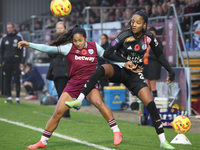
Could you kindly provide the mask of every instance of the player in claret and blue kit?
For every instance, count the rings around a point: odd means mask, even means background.
[[[69,80],[56,106],[55,112],[48,122],[42,135],[41,140],[37,143],[33,145],[28,146],[29,149],[33,149],[46,148],[47,142],[58,125],[59,121],[63,115],[69,108],[65,103],[67,101],[73,101],[73,98],[77,98],[81,91],[81,90],[88,79],[92,74],[95,70],[97,65],[97,58],[103,56],[104,49],[96,43],[91,41],[86,41],[86,33],[84,29],[76,25],[76,26],[60,36],[48,46],[43,44],[37,44],[31,43],[24,41],[19,42],[18,45],[19,48],[25,47],[29,47],[45,53],[60,53],[66,56],[68,63],[70,71]],[[108,106],[102,101],[98,87],[96,84],[90,94],[85,98],[96,107],[97,107],[110,126],[113,131],[114,135],[114,144],[119,145],[122,141],[122,134],[119,129],[113,116],[112,112]]]

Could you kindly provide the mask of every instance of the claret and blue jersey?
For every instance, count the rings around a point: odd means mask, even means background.
[[[97,60],[98,56],[101,57],[103,56],[104,50],[102,47],[95,42],[89,41],[88,40],[85,44],[84,48],[81,50],[77,49],[74,45],[75,44],[70,43],[56,47],[57,46],[49,46],[42,44],[38,44],[30,43],[29,47],[36,49],[42,52],[53,53],[60,53],[66,56],[70,71],[69,69],[70,74],[69,75],[70,79],[82,80],[87,79],[89,78],[96,68],[97,66]]]

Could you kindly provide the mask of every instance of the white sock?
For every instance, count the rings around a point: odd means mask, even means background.
[[[7,100],[12,100],[12,97],[8,97]]]
[[[77,99],[78,100],[81,105],[83,100],[84,100],[85,96],[83,93],[82,93],[81,92]]]
[[[120,132],[120,128],[119,130],[118,125],[116,125],[110,128],[113,130],[113,134],[115,132]]]
[[[47,143],[49,139],[49,138],[46,137],[42,135],[41,138],[40,142],[41,140],[43,144],[46,145],[47,145]]]
[[[18,101],[19,101],[19,97],[16,97],[15,100]]]
[[[158,135],[159,138],[161,143],[166,141],[165,135],[166,134],[162,133]]]

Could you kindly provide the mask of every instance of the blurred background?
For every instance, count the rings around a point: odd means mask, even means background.
[[[1,35],[6,34],[6,23],[11,22],[15,23],[15,29],[23,35],[24,40],[32,42],[48,44],[52,41],[55,34],[55,24],[62,19],[69,30],[75,24],[81,24],[87,31],[88,40],[92,40],[100,44],[100,36],[103,32],[109,36],[109,41],[111,41],[115,36],[128,22],[131,18],[133,13],[139,10],[145,10],[149,17],[148,27],[155,27],[157,31],[157,37],[162,42],[163,48],[166,58],[176,71],[176,81],[169,86],[164,85],[166,72],[162,72],[161,78],[157,83],[159,96],[164,97],[171,97],[176,99],[180,109],[186,111],[191,115],[191,104],[198,101],[200,94],[200,14],[200,0],[71,0],[72,10],[68,16],[61,18],[54,17],[50,10],[50,6],[51,0],[0,0],[0,31]],[[27,50],[26,63],[31,63],[37,67],[45,81],[46,89],[49,90],[51,86],[45,77],[49,66],[49,58],[46,54],[31,50]],[[3,80],[1,80],[1,94],[4,95],[3,88]],[[127,98],[130,103],[130,95],[128,92]]]

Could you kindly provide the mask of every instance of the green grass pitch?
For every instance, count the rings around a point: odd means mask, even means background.
[[[149,126],[138,126],[138,124],[126,121],[117,120],[118,125],[120,129],[123,134],[123,142],[118,146],[113,145],[113,135],[112,131],[103,117],[97,116],[96,115],[77,112],[71,112],[71,119],[61,119],[57,129],[54,131],[57,133],[78,139],[84,141],[109,148],[109,149],[124,150],[131,150],[135,149],[140,150],[154,150],[159,149],[159,140],[154,128]],[[0,98],[0,118],[6,119],[14,122],[18,122],[35,127],[44,129],[47,122],[53,113],[54,111],[54,107],[30,104],[29,103],[21,102],[21,104],[11,103],[4,103],[5,99]],[[28,145],[33,144],[39,141],[42,134],[41,132],[6,122],[0,120],[0,149],[5,150],[26,150]],[[78,143],[68,140],[54,136],[52,136],[47,145],[47,150],[61,150],[65,149],[70,150],[90,150],[99,149],[94,147],[83,144]],[[172,144],[178,150],[198,150],[200,142],[200,134],[197,134],[189,132],[185,134],[192,144],[193,145]],[[177,134],[171,129],[165,129],[166,138],[167,138],[169,143]]]

